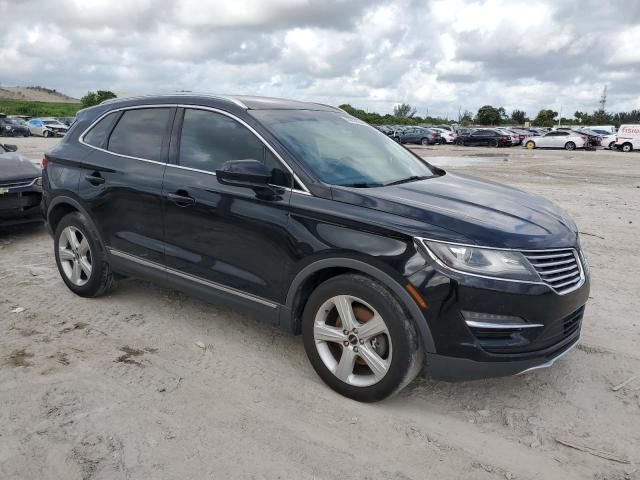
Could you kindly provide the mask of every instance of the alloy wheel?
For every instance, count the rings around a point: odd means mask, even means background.
[[[382,316],[371,306],[359,298],[347,295],[339,295],[328,299],[319,309],[315,317],[313,333],[316,348],[321,359],[325,365],[338,379],[352,386],[365,387],[378,383],[388,372],[392,358],[392,344],[388,328]]]
[[[73,226],[68,226],[61,232],[58,244],[58,253],[61,267],[65,275],[71,283],[77,286],[83,286],[88,282],[91,276],[92,268],[92,258],[90,246],[86,237],[79,229]]]

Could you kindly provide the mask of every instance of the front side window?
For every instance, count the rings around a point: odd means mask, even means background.
[[[106,116],[93,126],[89,132],[84,136],[83,141],[88,144],[97,147],[102,148],[114,122],[117,118],[120,112],[115,112]]]
[[[115,127],[108,141],[108,150],[120,154],[138,158],[158,161],[162,161],[162,147],[163,139],[166,133],[171,110],[167,108],[144,108],[132,110],[126,110]]]
[[[308,166],[321,181],[328,184],[358,187],[373,187],[415,178],[432,177],[434,172],[428,164],[415,156],[399,144],[369,125],[343,112],[315,111],[311,110],[256,110],[251,112],[291,153]]]
[[[185,109],[180,141],[179,158],[179,165],[209,172],[214,172],[222,167],[225,162],[233,160],[253,159],[263,162],[272,172],[272,184],[292,187],[292,177],[280,162],[255,134],[239,122],[225,115],[211,111],[195,109]]]

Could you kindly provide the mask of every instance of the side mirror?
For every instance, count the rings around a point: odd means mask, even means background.
[[[259,187],[263,188],[267,187],[271,178],[271,171],[262,163],[253,159],[247,159],[243,160],[233,160],[224,163],[220,169],[215,172],[219,182],[227,185],[252,188]]]
[[[263,163],[253,159],[244,159],[225,162],[220,169],[216,171],[216,175],[219,182],[226,185],[251,188],[260,196],[272,198],[277,196],[283,192],[282,188],[275,187],[269,184],[272,180],[272,172]]]
[[[6,151],[9,152],[16,152],[18,149],[17,145],[12,145],[4,144],[3,146]]]

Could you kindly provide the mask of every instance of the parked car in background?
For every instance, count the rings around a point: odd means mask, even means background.
[[[611,125],[606,125],[602,126],[590,126],[586,127],[594,131],[599,130],[604,131],[610,134],[615,134],[617,130],[615,126]]]
[[[47,137],[62,136],[68,131],[68,127],[65,125],[54,119],[49,119],[33,118],[27,122],[28,129],[32,135]]]
[[[526,138],[523,143],[524,146],[529,149],[540,148],[563,148],[567,150],[574,150],[577,148],[584,148],[587,143],[587,137],[572,131],[560,130],[556,130],[547,133],[541,136],[531,137]]]
[[[410,143],[426,145],[430,145],[442,143],[442,139],[440,132],[422,127],[408,127],[399,132],[398,136],[401,143]]]
[[[640,149],[640,125],[626,124],[628,125],[621,125],[616,134],[616,141],[614,147],[625,152],[628,152]]]
[[[334,107],[272,98],[171,95],[111,100],[81,111],[74,129],[43,157],[44,209],[52,238],[52,252],[62,281],[76,295],[95,298],[108,292],[116,275],[148,279],[211,301],[251,309],[255,316],[290,333],[300,334],[311,365],[330,388],[355,400],[373,402],[397,393],[425,368],[433,379],[459,380],[510,375],[548,366],[578,344],[590,282],[576,223],[553,202],[508,186],[439,169],[359,120]],[[311,382],[305,372],[300,374],[301,391]]]
[[[428,127],[432,130],[436,131],[440,133],[442,139],[442,143],[455,143],[456,137],[457,139],[457,133],[456,135],[455,131],[439,127]]]
[[[500,127],[494,129],[503,134],[509,136],[512,145],[518,145],[520,144],[520,140],[519,135],[515,132],[508,128]]]
[[[0,118],[0,136],[4,136],[15,137],[20,136],[25,137],[30,135],[30,131],[26,126],[22,125],[14,119],[6,117],[2,117],[4,118]]]
[[[17,149],[15,145],[0,144],[0,227],[3,227],[43,220],[42,213],[40,207],[42,196],[41,169],[34,165],[31,160],[16,153]]]
[[[574,130],[575,132],[586,136],[590,146],[601,146],[601,141],[602,135],[599,134],[590,129],[586,128],[583,128]]]
[[[500,132],[494,129],[477,129],[466,135],[458,136],[457,141],[457,145],[470,146],[481,146],[504,147],[512,145],[512,137],[506,133]]]
[[[605,130],[595,129],[590,129],[596,133],[600,136],[600,145],[606,148],[612,149],[614,147],[616,140],[616,134],[609,133]]]

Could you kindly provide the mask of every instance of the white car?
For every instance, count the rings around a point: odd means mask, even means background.
[[[636,124],[634,125],[621,125],[617,133],[614,148],[627,152],[640,149],[640,125]]]
[[[69,130],[67,126],[54,119],[47,119],[33,118],[26,123],[31,135],[47,137],[62,136]]]
[[[587,141],[587,137],[576,132],[563,130],[557,130],[546,133],[542,136],[528,137],[523,140],[523,144],[527,149],[542,148],[563,148],[567,150],[574,150],[577,148],[584,148]]]
[[[446,143],[454,143],[457,137],[456,133],[450,130],[438,127],[430,127],[430,129],[440,132],[441,136],[441,137],[445,142]]]

